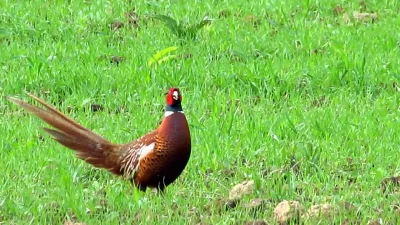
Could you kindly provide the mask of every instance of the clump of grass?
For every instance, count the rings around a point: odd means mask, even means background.
[[[194,40],[197,38],[197,34],[204,26],[208,25],[213,21],[207,17],[204,17],[200,22],[193,24],[189,25],[185,25],[185,24],[176,20],[171,17],[164,15],[155,15],[151,17],[153,18],[162,21],[170,30],[174,35],[181,39],[188,40]]]

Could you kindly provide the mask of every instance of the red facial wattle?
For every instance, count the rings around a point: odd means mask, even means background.
[[[173,105],[174,101],[173,97],[171,92],[169,92],[167,96],[167,104],[169,105]]]

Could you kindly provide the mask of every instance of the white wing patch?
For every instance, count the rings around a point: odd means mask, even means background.
[[[140,167],[140,164],[141,160],[154,150],[155,144],[156,143],[152,143],[148,145],[144,145],[143,143],[137,147],[140,147],[138,148],[132,148],[126,153],[126,157],[122,160],[122,165],[121,170],[125,171],[124,172],[124,177],[127,178],[133,178],[137,172]]]
[[[140,148],[138,152],[139,152],[139,164],[141,160],[142,159],[148,154],[154,150],[155,143],[151,143],[150,145],[144,146]]]

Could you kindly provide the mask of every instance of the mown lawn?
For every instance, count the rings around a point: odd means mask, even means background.
[[[2,0],[0,4],[0,185],[0,224],[58,224],[78,222],[89,224],[243,224],[248,221],[262,220],[270,224],[278,224],[273,212],[276,205],[283,200],[298,201],[306,211],[316,204],[330,204],[330,213],[316,216],[304,213],[299,218],[290,220],[292,224],[364,224],[380,221],[384,224],[400,224],[400,178],[395,182],[400,173],[400,98],[400,1],[391,0],[339,1],[328,0],[316,1],[181,1],[110,1],[98,0],[76,1],[22,1]],[[9,95],[28,99],[24,91],[32,92],[49,102],[90,129],[116,143],[123,143],[133,140],[157,127],[163,115],[166,90],[172,86],[180,87],[183,93],[183,106],[190,125],[192,137],[192,155],[186,170],[162,197],[150,191],[143,194],[134,191],[131,184],[74,158],[73,153],[55,142],[41,128],[44,124],[2,98]],[[254,191],[240,198],[235,207],[228,200],[230,188],[246,180],[255,180]],[[168,27],[153,15],[167,15],[179,21],[182,26],[179,32]],[[191,37],[188,27],[200,23],[205,18],[211,20]],[[247,206],[253,199],[263,199],[260,207]],[[383,192],[382,181],[390,176],[389,186]],[[159,57],[164,48],[171,52]]]

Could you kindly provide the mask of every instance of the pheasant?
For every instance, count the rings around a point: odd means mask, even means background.
[[[164,191],[165,187],[175,181],[185,168],[189,160],[191,152],[191,141],[189,127],[181,105],[182,97],[179,88],[170,88],[166,96],[166,106],[164,118],[158,128],[154,130],[134,141],[126,144],[114,144],[79,124],[66,116],[55,108],[48,104],[43,100],[31,94],[26,93],[32,98],[42,105],[43,109],[13,97],[7,97],[7,99],[36,116],[53,127],[53,129],[47,128],[42,128],[47,132],[58,142],[66,147],[75,151],[77,157],[98,168],[103,168],[114,174],[129,180],[141,191],[146,191],[146,188],[155,188],[162,192]]]

